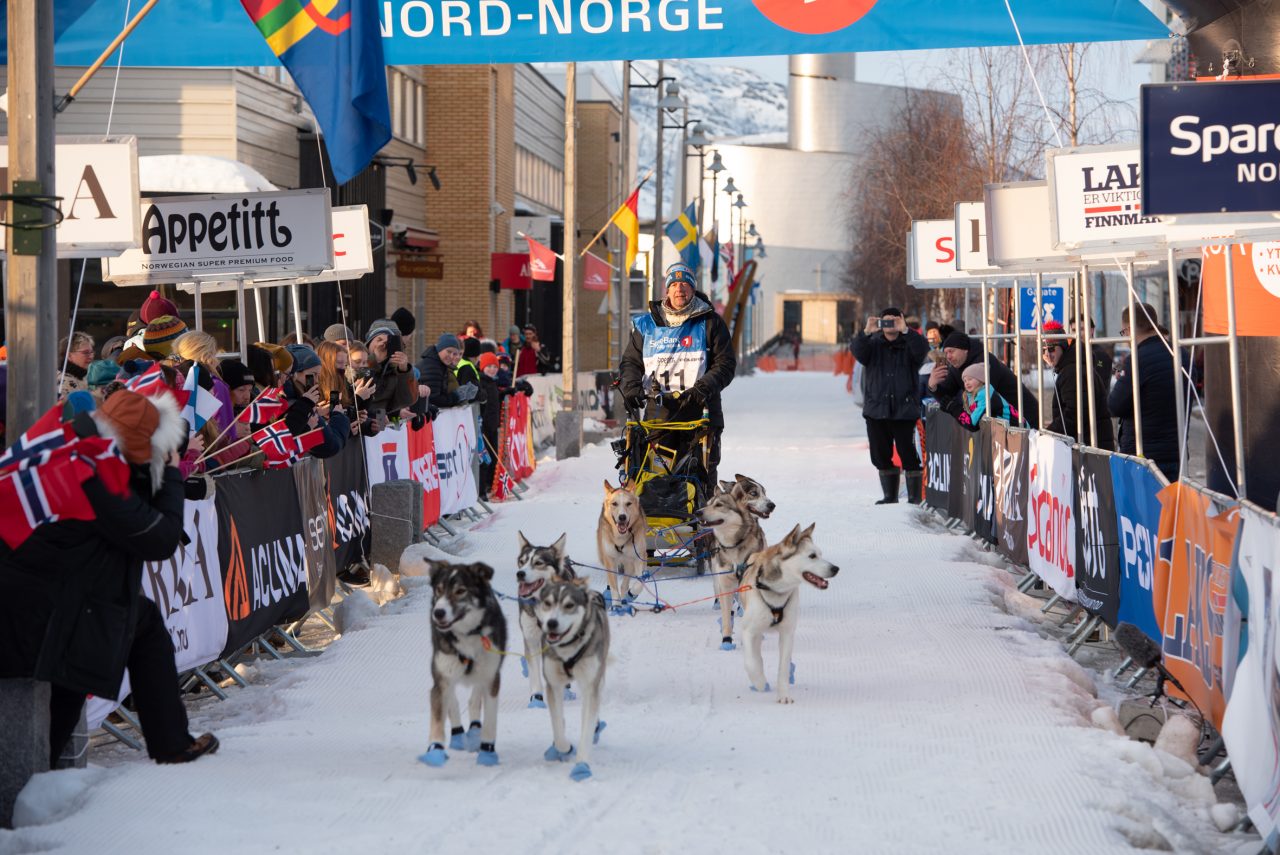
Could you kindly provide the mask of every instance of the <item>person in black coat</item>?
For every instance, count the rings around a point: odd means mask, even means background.
[[[31,678],[51,683],[49,744],[51,765],[55,764],[78,722],[87,694],[111,699],[118,695],[126,669],[149,755],[158,763],[186,762],[219,747],[212,733],[192,738],[179,687],[172,640],[156,605],[141,592],[143,562],[171,559],[184,537],[184,486],[177,467],[188,430],[174,398],[164,393],[150,399],[123,388],[110,394],[95,415],[77,417],[76,434],[114,436],[131,468],[131,482],[125,496],[114,494],[94,475],[82,487],[96,518],[90,521],[66,520],[41,524],[14,550],[0,542],[0,678]]]
[[[533,392],[532,386],[524,379],[516,381],[514,387],[499,384],[499,363],[496,353],[482,353],[478,359],[480,393],[476,400],[481,404],[481,430],[491,462],[481,464],[480,479],[481,498],[486,499],[492,486],[498,462],[497,457],[500,452],[499,443],[503,402],[507,396],[519,393],[531,396]]]
[[[461,358],[462,344],[456,335],[445,333],[439,336],[436,344],[428,347],[423,351],[416,366],[419,372],[419,382],[430,389],[429,405],[439,408],[453,407],[473,401],[479,393],[479,384],[466,387],[461,386],[453,370]]]
[[[1047,430],[1071,437],[1075,441],[1087,444],[1090,438],[1088,429],[1087,378],[1079,391],[1084,409],[1085,434],[1077,437],[1077,371],[1076,358],[1077,348],[1083,348],[1083,342],[1058,340],[1044,342],[1043,359],[1055,372],[1054,394],[1051,405],[1051,420],[1047,426]],[[1096,364],[1083,366],[1094,371],[1095,447],[1110,451],[1114,450],[1114,439],[1108,403],[1109,375],[1099,371]],[[1060,323],[1048,321],[1042,330],[1047,334],[1061,334],[1065,331]]]
[[[737,364],[728,327],[704,294],[696,291],[693,273],[683,264],[676,264],[667,270],[664,300],[650,302],[649,314],[636,317],[619,365],[619,388],[629,410],[643,413],[649,391],[661,396],[670,421],[699,420],[705,407],[712,430],[709,452],[708,485],[715,485],[724,423],[720,394],[734,379]],[[650,389],[651,377],[658,385]]]
[[[1170,482],[1178,480],[1180,459],[1175,394],[1174,364],[1171,353],[1159,336],[1151,319],[1155,319],[1155,312],[1150,304],[1140,304],[1136,317],[1130,319],[1127,307],[1122,314],[1123,327],[1120,333],[1128,334],[1129,324],[1133,324],[1137,343],[1135,372],[1131,358],[1116,373],[1116,381],[1110,392],[1108,403],[1111,415],[1119,419],[1118,451],[1134,456],[1137,452],[1133,400],[1133,384],[1136,378],[1140,391],[1143,455],[1154,462]]]
[[[853,355],[862,366],[863,409],[872,463],[877,468],[884,495],[876,504],[898,503],[901,473],[892,460],[895,445],[906,475],[908,502],[918,504],[922,499],[922,481],[921,462],[914,443],[917,423],[921,416],[918,373],[930,350],[926,337],[907,327],[901,309],[889,306],[878,316],[870,316],[864,329],[858,333],[850,345]]]
[[[962,370],[970,365],[983,363],[984,356],[980,340],[972,340],[967,334],[956,331],[947,336],[943,343],[944,362],[936,365],[926,388],[939,401],[940,408],[956,417],[964,408],[962,399],[963,393]],[[1038,425],[1039,412],[1037,399],[1030,389],[1023,387],[1023,412],[1017,412],[1019,380],[1007,366],[993,355],[988,356],[989,382],[1014,411],[1014,415],[1033,427]]]
[[[289,403],[284,419],[291,433],[296,436],[317,428],[322,430],[323,441],[308,452],[313,456],[322,459],[332,457],[341,452],[351,431],[350,421],[341,407],[331,408],[329,400],[321,400],[318,380],[322,365],[319,357],[313,349],[305,345],[295,344],[286,347],[294,361],[292,374],[281,386],[284,397]]]

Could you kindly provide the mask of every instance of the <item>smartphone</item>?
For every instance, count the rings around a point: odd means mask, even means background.
[[[897,325],[896,319],[888,319],[882,318],[879,322],[879,329],[895,329]]]
[[[331,411],[336,411],[340,405],[340,393],[335,390],[330,392],[329,397],[329,406]]]

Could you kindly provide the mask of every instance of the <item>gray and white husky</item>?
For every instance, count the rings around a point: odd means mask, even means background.
[[[721,649],[733,650],[734,591],[739,585],[739,572],[749,556],[765,548],[765,536],[745,494],[740,493],[732,482],[722,482],[713,498],[696,513],[701,525],[713,532],[718,547],[711,561],[714,586],[720,609]]]
[[[814,524],[803,530],[797,524],[781,542],[754,554],[748,560],[742,582],[751,587],[742,595],[745,606],[742,627],[746,670],[753,689],[762,692],[770,690],[765,676],[762,652],[763,634],[775,630],[779,636],[779,665],[776,681],[779,703],[793,703],[790,693],[790,666],[799,609],[799,590],[805,582],[820,590],[825,590],[840,568],[823,559],[812,538]]]
[[[449,748],[457,750],[477,751],[477,764],[488,766],[497,765],[496,736],[501,665],[507,641],[506,621],[491,585],[494,570],[483,563],[457,564],[434,562],[431,568],[433,599],[431,615],[433,653],[431,663],[433,682],[430,694],[430,747],[419,759],[431,767],[443,766],[448,759],[444,745],[446,715],[453,724]],[[458,687],[470,687],[471,693],[469,704],[470,728],[464,733],[457,696]]]
[[[776,504],[767,497],[764,486],[755,479],[736,473],[734,482],[724,481],[719,482],[719,489],[732,494],[735,500],[744,503],[751,513],[760,518],[767,519],[776,508]]]
[[[519,600],[519,623],[524,642],[524,657],[530,682],[529,708],[545,707],[542,673],[542,650],[545,644],[544,634],[538,623],[534,608],[537,596],[544,585],[555,580],[569,580],[577,577],[565,552],[567,534],[562,534],[552,545],[543,547],[531,545],[522,532],[518,532],[519,546],[516,574]]]
[[[582,697],[581,731],[576,753],[577,762],[569,774],[572,779],[580,781],[592,776],[589,764],[591,749],[606,724],[598,718],[609,652],[610,634],[603,596],[589,589],[589,580],[581,577],[569,581],[555,580],[542,585],[535,608],[538,623],[545,635],[544,670],[547,686],[546,699],[552,723],[553,743],[543,755],[547,761],[563,761],[575,755],[575,748],[566,737],[563,704],[564,689],[571,681],[577,683]]]

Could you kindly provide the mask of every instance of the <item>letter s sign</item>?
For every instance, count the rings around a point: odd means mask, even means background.
[[[953,247],[954,241],[954,236],[940,236],[935,243],[935,247],[938,251],[938,255],[935,259],[936,263],[947,264],[954,262],[956,255]]]

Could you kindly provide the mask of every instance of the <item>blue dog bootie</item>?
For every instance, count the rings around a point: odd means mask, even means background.
[[[481,743],[477,756],[477,765],[490,767],[499,765],[499,758],[496,752],[494,743]]]
[[[789,685],[796,685],[796,666],[794,662],[789,662]]]
[[[574,701],[578,699],[577,694],[572,691],[570,685],[566,684],[563,693],[563,699],[566,701]]]
[[[527,659],[522,655],[520,658],[521,663],[522,675],[526,680],[529,675],[529,668]]]
[[[448,760],[448,755],[445,751],[444,746],[439,743],[433,743],[426,752],[418,757],[419,761],[433,768],[439,768],[444,766]]]
[[[570,778],[576,782],[580,782],[592,777],[592,773],[589,764],[582,762],[577,762],[574,766],[570,773]]]
[[[763,692],[767,693],[771,691],[771,686],[766,680],[765,687]],[[760,692],[754,685],[750,685],[750,690],[753,692]]]
[[[551,762],[563,762],[575,755],[576,749],[572,744],[567,752],[560,752],[553,743],[544,753],[544,760]]]
[[[456,726],[452,728],[449,746],[450,750],[462,751],[466,750],[464,735],[465,731],[461,726]]]
[[[599,744],[600,736],[607,726],[607,723],[603,720],[598,720],[593,735],[593,744]]]
[[[481,747],[481,723],[477,721],[472,721],[464,737],[465,750],[473,753],[479,751]]]
[[[546,709],[547,706],[543,696],[541,693],[536,693],[531,696],[527,706],[527,708],[534,709]]]

